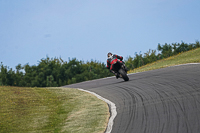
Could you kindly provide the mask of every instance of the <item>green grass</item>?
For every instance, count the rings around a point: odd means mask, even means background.
[[[17,132],[24,133],[30,132],[41,133],[45,132],[52,133],[62,132],[71,133],[71,132],[76,133],[80,132],[81,133],[103,132],[106,128],[107,123],[109,115],[109,110],[107,104],[88,93],[80,91],[76,89],[62,88],[36,88],[14,87],[2,87],[1,85],[0,90],[0,132],[4,133],[11,132]]]
[[[200,48],[193,50],[182,53],[177,54],[179,55],[172,56],[168,58],[160,60],[150,64],[148,64],[139,68],[132,70],[129,71],[129,73],[134,73],[147,71],[152,70],[163,68],[171,66],[183,64],[190,63],[199,63],[200,61]]]

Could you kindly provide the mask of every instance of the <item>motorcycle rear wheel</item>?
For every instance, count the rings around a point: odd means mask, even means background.
[[[119,72],[124,80],[124,81],[128,81],[129,79],[129,77],[128,77],[126,72],[122,69],[120,69]]]

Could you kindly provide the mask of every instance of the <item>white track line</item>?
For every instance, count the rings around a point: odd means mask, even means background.
[[[182,64],[173,66],[169,66],[169,67],[173,67],[186,65],[199,65],[200,63],[188,63],[186,64]]]
[[[200,65],[200,63],[187,63],[186,64],[182,64],[171,66],[167,66],[163,68],[173,67],[181,66],[188,65]],[[140,73],[144,73],[142,72],[139,72],[135,73],[130,73],[126,75],[131,75]],[[159,70],[157,69],[152,69],[155,70]],[[145,71],[143,72],[147,72],[149,71]],[[162,68],[158,68],[161,69],[162,69]],[[151,69],[150,71],[152,71]]]
[[[105,133],[111,133],[114,121],[115,116],[116,118],[117,113],[115,104],[107,99],[106,99],[99,95],[93,92],[86,90],[78,88],[79,90],[87,92],[94,95],[98,98],[106,102],[109,106],[110,113],[110,117],[108,123],[107,129],[106,129]]]

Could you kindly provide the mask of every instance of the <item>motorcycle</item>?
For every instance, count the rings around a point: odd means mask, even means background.
[[[129,76],[128,78],[127,73],[128,69],[126,67],[124,62],[117,59],[113,59],[111,62],[111,66],[112,66],[111,70],[115,71],[119,76],[119,78],[123,78],[125,80],[123,81],[128,81],[129,80]]]

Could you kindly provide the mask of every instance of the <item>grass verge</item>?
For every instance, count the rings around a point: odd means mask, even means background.
[[[171,66],[183,64],[190,63],[199,63],[200,61],[200,48],[193,50],[178,54],[179,55],[172,56],[168,58],[160,60],[150,64],[148,64],[139,68],[132,70],[129,71],[129,73],[134,73],[147,71],[152,70],[163,68]]]
[[[108,120],[109,115],[109,111],[108,107],[106,103],[98,99],[94,96],[88,93],[80,91],[76,89],[62,88],[37,88],[15,87],[9,87],[1,86],[0,89],[0,132],[17,132],[24,133],[30,132],[41,133],[45,132],[52,133],[60,132],[87,133],[98,133],[103,132],[106,128]]]

